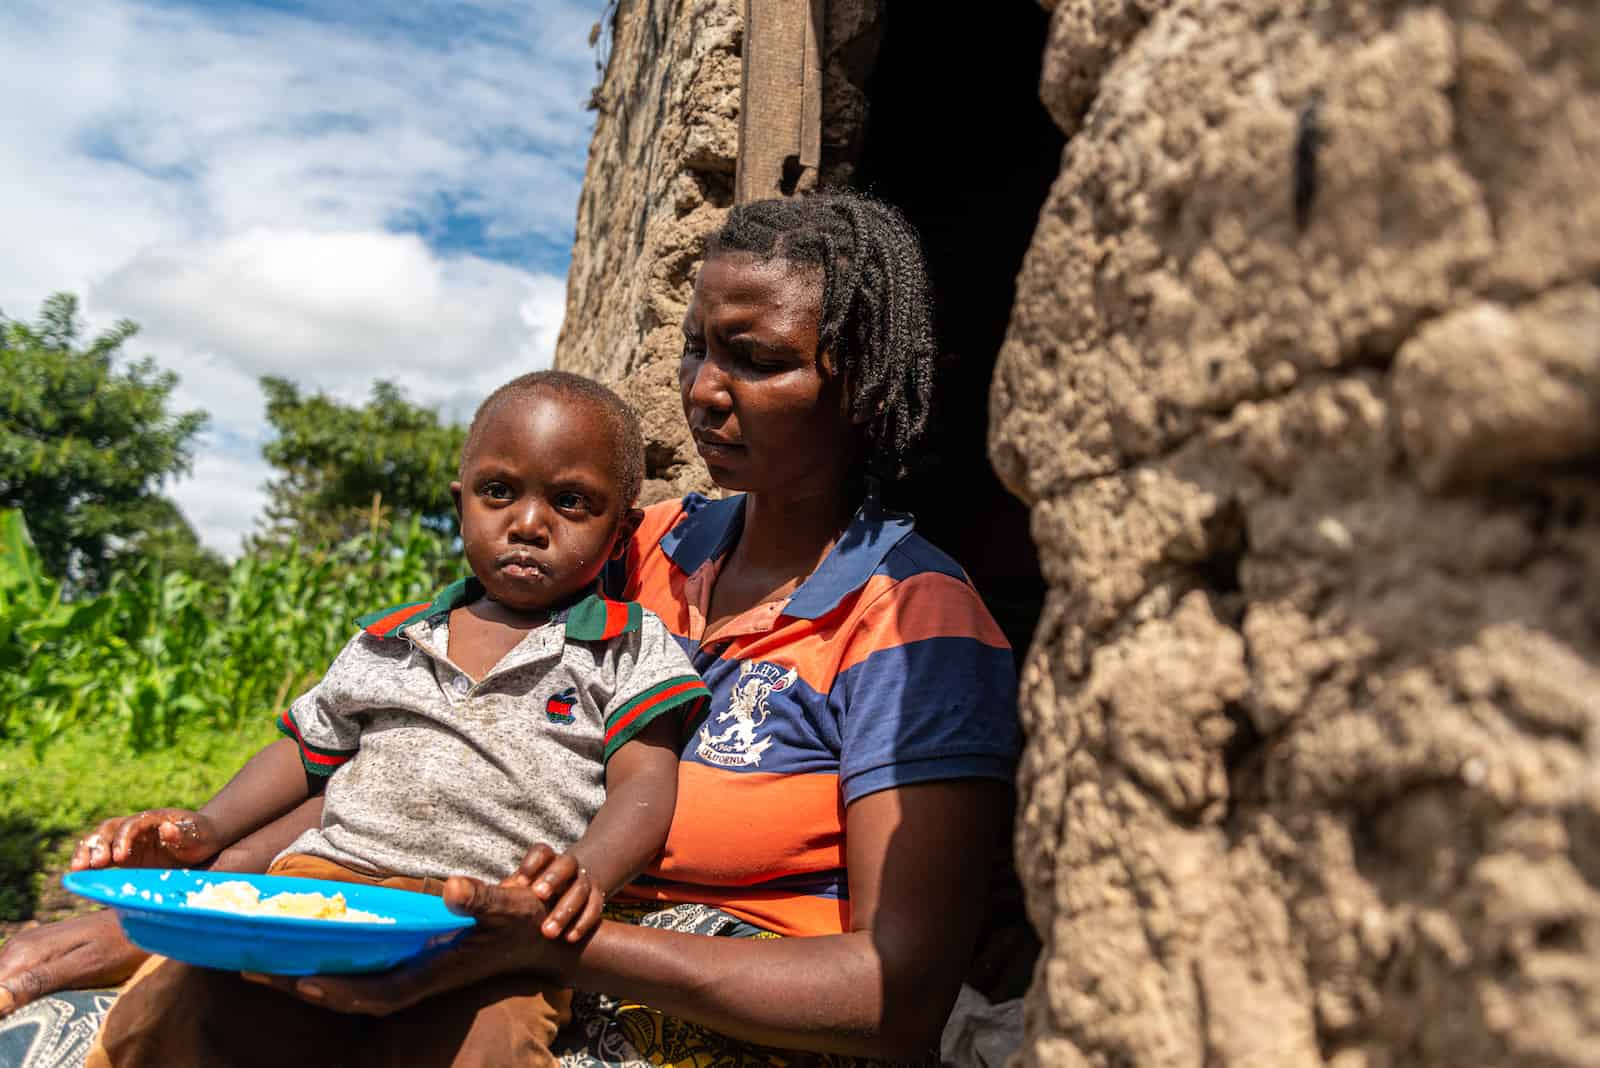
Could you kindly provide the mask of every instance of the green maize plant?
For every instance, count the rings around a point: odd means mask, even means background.
[[[0,738],[26,738],[37,751],[78,723],[116,721],[135,752],[171,744],[181,722],[198,722],[233,728],[251,716],[271,716],[315,681],[354,631],[354,617],[369,610],[429,596],[462,567],[453,540],[414,521],[393,525],[374,524],[367,532],[335,545],[288,544],[263,548],[236,561],[221,589],[178,571],[164,572],[154,564],[137,564],[113,576],[103,594],[76,602],[64,601],[59,584],[46,577],[18,512],[0,512]]]
[[[99,683],[93,673],[85,673],[83,658],[58,659],[59,650],[80,648],[99,627],[112,604],[105,598],[78,604],[63,603],[61,586],[46,574],[19,511],[0,510],[0,737],[9,737],[21,731],[38,740],[48,736],[73,716]]]

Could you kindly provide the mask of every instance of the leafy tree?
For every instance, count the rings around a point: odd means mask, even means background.
[[[375,528],[383,518],[418,519],[424,527],[450,539],[456,533],[456,518],[447,487],[456,474],[464,427],[442,423],[435,411],[409,403],[398,386],[381,380],[373,384],[370,401],[362,406],[349,406],[320,393],[306,396],[284,378],[267,377],[260,380],[267,399],[267,418],[277,435],[263,450],[266,460],[282,474],[268,484],[268,541],[292,536],[308,541],[336,541]]]
[[[151,358],[122,362],[122,348],[139,328],[125,319],[82,346],[77,298],[60,292],[46,299],[33,325],[0,317],[0,508],[20,508],[33,534],[46,569],[75,589],[100,589],[123,562],[169,552],[190,560],[205,559],[190,529],[160,490],[166,479],[190,468],[194,439],[206,421],[205,412],[172,412],[169,401],[177,376],[160,370]]]
[[[227,578],[230,565],[220,554],[202,545],[195,531],[172,500],[162,497],[148,499],[141,511],[142,530],[129,540],[129,549],[117,556],[116,567],[123,570],[132,555],[151,562],[165,572],[182,572],[204,584],[218,586]]]

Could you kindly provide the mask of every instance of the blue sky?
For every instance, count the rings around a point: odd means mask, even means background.
[[[231,553],[256,519],[268,470],[258,456],[266,430],[257,378],[273,373],[354,401],[380,376],[399,382],[413,398],[460,417],[498,382],[549,363],[563,308],[565,275],[593,115],[582,107],[598,77],[588,36],[605,0],[390,0],[231,0],[211,3],[150,0],[8,0],[0,6],[0,136],[8,159],[0,171],[0,312],[26,320],[53,290],[78,292],[92,328],[130,317],[144,328],[129,348],[180,374],[178,404],[213,416],[192,475],[169,488],[206,542]]]

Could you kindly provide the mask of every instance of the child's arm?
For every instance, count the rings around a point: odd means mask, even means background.
[[[360,724],[340,710],[335,695],[328,692],[325,678],[278,716],[278,729],[288,737],[261,749],[198,813],[184,809],[157,809],[105,821],[76,849],[71,864],[73,870],[114,866],[159,866],[200,864],[318,793],[332,771],[353,757],[359,746]],[[364,655],[369,637],[360,631],[345,646],[328,671],[331,676],[348,657]]]
[[[577,943],[598,925],[605,899],[633,879],[660,852],[666,840],[676,801],[679,756],[677,734],[682,724],[679,716],[662,715],[614,752],[606,767],[606,798],[580,840],[561,856],[545,844],[535,845],[507,883],[531,887],[544,902],[556,901],[540,929],[547,937],[558,938],[565,931],[567,941]]]
[[[72,870],[113,866],[143,867],[200,864],[301,803],[314,791],[303,768],[296,743],[284,738],[260,750],[200,811],[171,808],[148,810],[131,816],[108,819],[78,845],[71,862]]]
[[[299,747],[293,739],[282,738],[259,751],[200,811],[200,815],[212,824],[220,838],[230,845],[301,804],[325,785],[325,780],[308,775],[304,769]]]

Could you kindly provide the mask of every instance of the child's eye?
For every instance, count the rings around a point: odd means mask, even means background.
[[[495,500],[508,500],[512,498],[512,492],[509,487],[504,484],[496,482],[491,482],[483,486],[480,490],[480,494]]]
[[[585,499],[578,493],[568,491],[560,493],[555,497],[555,504],[559,509],[570,511],[582,509],[586,503]]]

